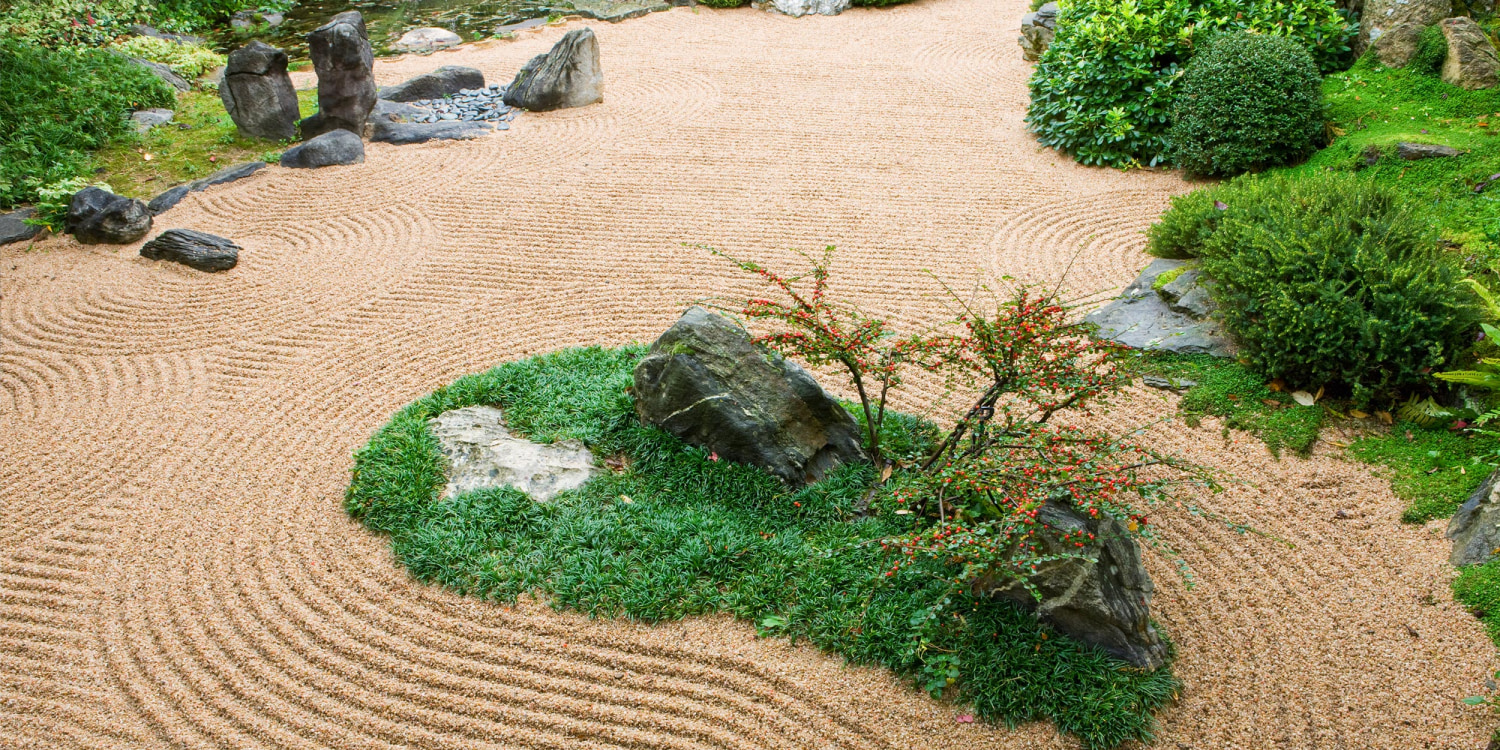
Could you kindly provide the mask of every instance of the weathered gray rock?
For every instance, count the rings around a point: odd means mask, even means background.
[[[1442,78],[1445,82],[1469,90],[1485,89],[1500,85],[1500,59],[1488,36],[1478,24],[1465,16],[1442,20],[1441,27],[1448,45],[1447,56],[1442,67]]]
[[[1461,152],[1456,149],[1444,145],[1407,142],[1397,142],[1396,147],[1396,155],[1403,160],[1418,160],[1434,158],[1448,158],[1460,156]]]
[[[1091,518],[1083,515],[1066,502],[1067,493],[1061,493],[1041,506],[1037,518],[1049,531],[1041,535],[1039,555],[1078,554],[1089,559],[1067,559],[1044,564],[1029,579],[1043,597],[1040,603],[1020,582],[979,581],[977,589],[1014,602],[1067,635],[1093,645],[1139,668],[1154,669],[1164,665],[1168,648],[1150,623],[1149,604],[1155,587],[1141,561],[1139,546],[1119,521],[1111,517]],[[1093,533],[1094,539],[1081,549],[1061,541],[1061,534]]]
[[[145,36],[174,42],[180,44],[202,44],[205,40],[198,36],[164,32],[144,24],[135,24],[128,27],[128,32],[134,36]]]
[[[1449,561],[1456,566],[1480,564],[1487,562],[1500,553],[1500,470],[1495,470],[1479,487],[1475,489],[1451,519],[1446,532],[1446,537],[1454,542]]]
[[[138,134],[144,134],[153,128],[169,123],[173,120],[175,114],[171,109],[157,108],[136,111],[131,114],[131,119]]]
[[[830,16],[837,15],[847,9],[850,5],[850,0],[772,0],[773,7],[778,11],[784,14],[796,17],[800,17],[811,14]]]
[[[34,215],[34,209],[28,208],[23,208],[0,215],[0,245],[27,240],[36,236],[40,232],[40,227],[26,223],[26,219]]]
[[[74,235],[77,240],[86,244],[129,244],[145,236],[152,224],[152,216],[144,203],[95,187],[88,187],[75,194],[70,203],[65,220],[65,231]]]
[[[371,123],[377,123],[382,120],[389,122],[410,122],[419,117],[431,114],[431,110],[401,102],[396,102],[380,99],[372,111],[371,116]]]
[[[1084,320],[1097,326],[1099,337],[1134,348],[1190,354],[1210,354],[1223,357],[1232,356],[1235,350],[1230,338],[1211,317],[1212,303],[1204,283],[1194,271],[1186,271],[1160,293],[1152,287],[1159,274],[1185,266],[1186,261],[1159,259],[1151,263],[1120,297],[1086,316]],[[1185,283],[1175,284],[1187,274],[1193,274]]]
[[[598,45],[591,29],[583,28],[568,32],[549,52],[535,57],[523,66],[507,90],[503,102],[509,105],[533,111],[544,111],[581,106],[601,102],[603,85]]]
[[[545,445],[515,437],[507,430],[502,410],[487,406],[472,406],[445,412],[430,420],[427,425],[447,460],[449,481],[441,497],[446,498],[481,489],[511,486],[542,502],[547,502],[562,492],[579,488],[591,478],[595,472],[593,455],[580,441],[572,440]]]
[[[1354,42],[1355,54],[1361,54],[1382,36],[1394,28],[1403,24],[1411,24],[1423,29],[1452,15],[1452,0],[1366,0],[1363,13],[1360,19],[1359,30]]]
[[[1018,41],[1023,51],[1023,58],[1028,61],[1037,61],[1049,46],[1055,36],[1056,20],[1059,10],[1057,2],[1049,2],[1039,7],[1036,11],[1023,16],[1021,27],[1021,36]]]
[[[290,168],[316,168],[328,166],[361,163],[365,160],[365,151],[362,139],[357,135],[345,130],[335,130],[314,138],[284,152],[280,159],[280,166]]]
[[[173,261],[201,271],[210,272],[229,270],[237,264],[238,252],[242,249],[230,240],[211,234],[185,229],[172,229],[164,232],[143,245],[140,252],[141,256],[153,260]]]
[[[460,66],[444,66],[432,71],[412,78],[400,84],[381,88],[379,92],[379,99],[394,102],[409,102],[440,98],[457,94],[466,89],[479,89],[485,86],[484,74],[478,69]]]
[[[281,25],[285,20],[284,14],[276,12],[265,12],[253,10],[242,10],[231,16],[230,23],[232,28],[243,31],[248,31],[261,24],[271,28]]]
[[[242,136],[275,140],[284,140],[296,137],[298,120],[300,116],[297,95],[287,71],[288,57],[283,51],[256,40],[230,53],[219,90],[222,103]]]
[[[569,11],[585,18],[610,22],[617,22],[646,15],[653,12],[668,10],[674,5],[688,5],[693,0],[674,0],[670,3],[659,0],[572,0],[569,4]]]
[[[164,64],[132,57],[131,62],[147,69],[177,90],[185,92],[191,89],[190,83],[177,74],[168,66]]]
[[[1373,41],[1370,46],[1382,64],[1396,69],[1407,65],[1416,52],[1423,27],[1415,23],[1408,22],[1395,24]]]
[[[373,122],[371,141],[402,145],[422,143],[435,140],[468,140],[484,136],[493,132],[493,127],[486,123],[470,121],[445,121],[432,123],[398,122],[377,118]]]
[[[153,216],[159,215],[177,204],[183,197],[192,192],[201,192],[209,187],[235,181],[249,176],[264,168],[267,164],[262,161],[254,161],[231,166],[206,177],[187,184],[174,187],[154,197],[146,206]]]
[[[858,425],[845,408],[828,396],[812,377],[794,362],[760,352],[742,326],[699,307],[693,307],[657,340],[633,373],[637,412],[645,422],[662,428],[687,442],[717,453],[723,459],[758,466],[794,486],[818,480],[837,465],[866,459]]]
[[[334,129],[342,129],[361,134],[377,98],[373,75],[373,55],[362,15],[357,10],[341,13],[308,35],[309,53],[317,73],[319,112],[301,122],[302,137],[311,138]]]
[[[429,51],[460,45],[463,41],[459,35],[447,29],[432,27],[425,27],[411,30],[405,33],[394,45],[396,49],[407,51]]]

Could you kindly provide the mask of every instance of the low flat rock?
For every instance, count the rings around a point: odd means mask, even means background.
[[[482,71],[472,67],[456,66],[442,66],[428,73],[419,75],[393,86],[384,87],[379,90],[379,99],[391,102],[409,102],[440,98],[457,94],[466,89],[479,89],[485,87],[485,79]]]
[[[280,166],[288,168],[317,168],[329,166],[362,163],[365,159],[365,151],[363,142],[360,137],[346,130],[335,130],[316,137],[284,152],[279,162]]]
[[[426,27],[409,30],[394,45],[396,49],[407,51],[430,51],[459,45],[463,42],[459,35],[447,29],[432,27]]]
[[[157,216],[175,206],[183,197],[192,192],[200,192],[212,186],[224,184],[248,177],[266,167],[266,163],[262,161],[254,161],[231,166],[209,176],[184,185],[173,187],[154,197],[147,205],[152,216]]]
[[[1199,286],[1181,290],[1185,295],[1175,300],[1165,299],[1151,287],[1160,274],[1182,267],[1186,261],[1159,259],[1152,262],[1120,297],[1086,316],[1084,321],[1098,326],[1098,336],[1133,348],[1189,354],[1209,354],[1222,357],[1233,356],[1234,347],[1227,335],[1214,320],[1190,315],[1180,303],[1183,298],[1198,306],[1206,303],[1206,297],[1186,296]]]
[[[143,245],[140,251],[141,256],[148,259],[173,261],[201,271],[210,272],[229,270],[237,264],[238,252],[242,249],[230,240],[211,234],[185,229],[170,229]]]
[[[138,134],[144,134],[154,128],[172,122],[175,115],[173,110],[162,108],[149,109],[136,111],[131,114],[131,119]]]
[[[668,10],[673,6],[669,3],[656,0],[613,2],[609,0],[575,0],[568,12],[590,19],[612,22],[616,22],[639,17],[655,12]]]
[[[470,121],[447,121],[432,123],[393,122],[377,118],[373,123],[373,133],[370,140],[376,142],[404,145],[422,143],[435,140],[468,140],[481,137],[494,131],[491,125]]]
[[[795,17],[801,17],[806,15],[815,14],[828,16],[837,15],[850,7],[850,0],[772,0],[772,6],[781,13]]]
[[[1446,532],[1446,537],[1454,542],[1449,561],[1456,566],[1483,564],[1494,558],[1500,550],[1500,469],[1490,475],[1479,487],[1474,490],[1452,518]]]
[[[1420,160],[1434,158],[1450,158],[1459,156],[1461,152],[1449,146],[1434,144],[1407,142],[1398,142],[1396,146],[1396,155],[1403,160]]]
[[[191,90],[191,84],[173,71],[170,67],[164,64],[146,60],[141,58],[130,58],[131,62],[149,70],[175,89],[184,92]]]
[[[0,245],[27,240],[36,236],[41,228],[24,222],[34,214],[34,209],[25,208],[0,215]]]
[[[377,103],[371,114],[372,122],[376,120],[384,120],[390,122],[410,122],[416,117],[431,114],[430,110],[407,103],[390,101],[381,99]]]
[[[536,443],[513,436],[506,427],[503,411],[487,406],[473,406],[444,412],[428,422],[429,430],[437,441],[447,461],[449,481],[442,495],[444,499],[472,491],[507,486],[518,489],[540,502],[547,502],[562,492],[579,488],[591,478],[595,472],[593,455],[580,441],[562,441],[551,445]]]

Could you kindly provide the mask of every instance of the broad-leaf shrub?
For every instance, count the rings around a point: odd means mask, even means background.
[[[1275,176],[1243,178],[1219,192],[1221,211],[1201,246],[1204,271],[1217,282],[1214,291],[1222,321],[1240,345],[1243,361],[1266,378],[1281,378],[1295,387],[1347,386],[1357,402],[1431,383],[1431,373],[1467,349],[1477,318],[1472,293],[1458,283],[1459,272],[1437,249],[1435,234],[1395,190],[1349,175],[1319,174],[1298,178]],[[1235,193],[1241,189],[1248,195],[1242,202]]]
[[[1297,40],[1270,35],[1242,32],[1222,35],[1189,62],[1179,83],[1168,139],[1171,163],[1191,173],[1205,175],[1233,175],[1298,161],[1313,153],[1324,140],[1324,115],[1319,71],[1307,51]]]
[[[128,114],[135,109],[172,106],[175,99],[172,90],[152,73],[116,54],[96,49],[49,50],[15,40],[0,40],[0,207],[38,199],[41,188],[90,173],[91,151],[118,137],[129,137]]]
[[[170,40],[140,36],[129,38],[112,46],[114,50],[128,56],[165,64],[182,77],[190,81],[195,80],[225,64],[227,58],[202,45],[177,43]]]
[[[1247,3],[1230,0],[1072,0],[1061,5],[1055,39],[1040,60],[1030,83],[1031,103],[1026,120],[1042,144],[1068,152],[1084,164],[1123,166],[1162,163],[1177,77],[1198,47],[1216,33],[1245,30],[1294,38],[1303,44],[1323,72],[1338,68],[1347,56],[1351,28],[1329,0],[1275,0]]]

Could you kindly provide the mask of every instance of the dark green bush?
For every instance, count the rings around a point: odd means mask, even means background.
[[[1189,172],[1204,175],[1232,175],[1298,161],[1313,153],[1325,138],[1320,73],[1306,49],[1295,39],[1243,32],[1222,35],[1189,62],[1179,83],[1168,139],[1171,162]]]
[[[1187,259],[1200,257],[1203,243],[1212,232],[1217,220],[1222,213],[1215,205],[1223,190],[1222,186],[1197,190],[1174,196],[1171,200],[1171,206],[1147,231],[1148,241],[1147,252],[1155,257],[1173,259]]]
[[[1214,290],[1224,324],[1240,345],[1243,361],[1267,379],[1280,378],[1297,387],[1348,386],[1356,402],[1431,382],[1430,373],[1465,351],[1478,318],[1470,292],[1456,283],[1460,274],[1438,250],[1432,230],[1393,189],[1349,175],[1315,174],[1303,177],[1265,176],[1237,181],[1219,196],[1226,207],[1202,245],[1203,270],[1218,283]],[[1241,191],[1248,197],[1240,201],[1234,193]]]
[[[56,182],[90,174],[91,152],[113,139],[132,134],[126,117],[132,110],[148,107],[170,107],[175,100],[172,90],[148,71],[121,57],[101,50],[77,49],[48,50],[17,40],[0,40],[0,207],[37,199],[39,190]]]
[[[716,8],[733,8],[746,4],[750,0],[700,0],[701,4]]]
[[[99,47],[126,32],[129,25],[139,23],[151,24],[172,31],[189,31],[223,20],[233,13],[248,8],[286,8],[294,4],[292,0],[0,0],[0,34],[51,47],[79,45]]]
[[[1250,4],[1228,0],[1140,0],[1128,4],[1112,0],[1076,0],[1061,7],[1055,41],[1042,56],[1030,82],[1031,102],[1026,121],[1042,144],[1068,152],[1081,163],[1120,166],[1162,162],[1177,76],[1201,42],[1220,32],[1246,30],[1291,37],[1304,44],[1321,70],[1336,70],[1347,58],[1350,26],[1327,0],[1287,0]]]

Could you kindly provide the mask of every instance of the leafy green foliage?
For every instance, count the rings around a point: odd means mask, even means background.
[[[202,45],[177,43],[173,41],[142,36],[129,38],[112,46],[117,51],[128,56],[165,64],[189,82],[201,77],[226,63],[226,57]]]
[[[747,4],[749,0],[702,0],[701,4],[716,8],[733,8]]]
[[[39,188],[33,214],[27,221],[28,224],[42,227],[54,232],[61,231],[73,195],[90,185],[85,177],[73,177]],[[107,184],[99,187],[110,188]]]
[[[1500,646],[1500,558],[1481,565],[1465,566],[1459,569],[1459,574],[1452,582],[1454,597],[1481,620],[1492,640]],[[1473,705],[1484,703],[1483,699],[1477,701],[1467,699]]]
[[[266,6],[289,6],[291,2],[256,0],[10,0],[0,3],[0,33],[8,33],[9,37],[52,47],[73,46],[101,46],[127,32],[129,26],[136,23],[152,24],[167,30],[180,32],[201,28],[222,20],[238,10]]]
[[[1284,448],[1300,455],[1307,455],[1318,438],[1323,419],[1323,410],[1320,406],[1306,407],[1298,405],[1283,391],[1272,391],[1265,379],[1236,362],[1208,355],[1182,355],[1166,353],[1143,353],[1137,368],[1141,373],[1194,382],[1194,386],[1185,392],[1179,403],[1179,410],[1190,424],[1195,424],[1205,415],[1221,417],[1226,428],[1243,430],[1258,436],[1273,454],[1279,455]]]
[[[877,479],[868,463],[841,467],[819,484],[793,491],[759,470],[722,461],[639,422],[626,391],[643,348],[581,349],[526,359],[461,379],[404,408],[357,453],[345,508],[372,529],[390,535],[395,556],[418,578],[486,599],[510,601],[530,591],[548,596],[555,605],[601,616],[657,621],[724,611],[758,624],[761,633],[808,640],[855,663],[884,665],[928,688],[939,677],[951,697],[972,703],[983,718],[1014,723],[1048,718],[1092,749],[1150,737],[1153,711],[1175,698],[1180,687],[1167,668],[1145,674],[1053,632],[1011,605],[959,597],[955,609],[964,615],[938,618],[918,642],[911,623],[925,620],[948,591],[953,567],[932,560],[886,577],[892,555],[878,543],[919,523],[910,516],[887,513],[857,518],[853,508]],[[513,490],[484,490],[439,502],[444,476],[438,448],[425,421],[446,410],[478,404],[502,407],[511,428],[537,441],[581,439],[598,455],[617,457],[622,467],[542,506]],[[933,427],[896,414],[886,420],[884,443],[891,455],[918,455],[932,448]]]
[[[173,92],[153,74],[119,56],[99,50],[49,50],[15,40],[0,40],[0,207],[41,198],[40,190],[66,180],[89,175],[92,151],[112,141],[133,138],[127,118],[128,113],[138,108],[172,106]]]
[[[1229,191],[1223,184],[1173,196],[1169,208],[1146,231],[1148,239],[1146,251],[1155,257],[1171,259],[1192,259],[1201,255],[1204,242],[1212,233],[1223,210],[1219,206],[1224,205],[1221,200]]]
[[[1358,406],[1374,395],[1430,384],[1430,372],[1467,350],[1478,317],[1469,291],[1458,284],[1458,271],[1438,250],[1429,227],[1396,191],[1349,175],[1310,175],[1300,180],[1273,175],[1234,184],[1251,185],[1249,201],[1226,196],[1227,206],[1202,248],[1204,272],[1217,281],[1213,291],[1222,321],[1241,347],[1241,358],[1266,379],[1282,378],[1293,387],[1348,386]]]
[[[1308,51],[1297,40],[1276,36],[1242,32],[1218,36],[1208,48],[1191,59],[1179,81],[1168,139],[1171,162],[1191,173],[1206,175],[1234,175],[1301,160],[1322,145],[1324,132],[1321,77]]]
[[[1030,82],[1031,102],[1026,121],[1042,144],[1065,151],[1082,163],[1123,167],[1162,162],[1178,76],[1199,45],[1219,32],[1250,31],[1294,38],[1305,46],[1321,71],[1337,69],[1347,55],[1351,27],[1327,0],[1273,0],[1251,4],[1226,0],[1077,0],[1061,5],[1055,40],[1043,55]]]
[[[1411,423],[1397,422],[1387,433],[1362,437],[1350,446],[1350,454],[1362,462],[1387,466],[1391,471],[1392,492],[1409,503],[1401,518],[1406,523],[1424,523],[1432,519],[1449,517],[1490,472],[1492,467],[1485,461],[1500,448],[1500,439],[1440,429],[1427,429]]]

